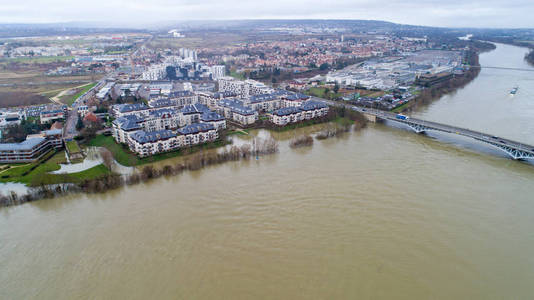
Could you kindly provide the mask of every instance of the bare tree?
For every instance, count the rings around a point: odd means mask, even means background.
[[[112,153],[107,149],[105,148],[100,148],[100,154],[104,165],[110,170],[111,170],[114,161]]]

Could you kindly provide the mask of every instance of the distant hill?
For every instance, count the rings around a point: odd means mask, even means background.
[[[43,24],[0,24],[0,38],[25,37],[44,36],[67,35],[103,33],[134,32],[136,31],[143,32],[145,30],[125,28],[119,28],[99,27],[93,24],[87,23],[47,23]]]

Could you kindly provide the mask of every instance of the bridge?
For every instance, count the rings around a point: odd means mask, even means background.
[[[466,137],[491,145],[503,151],[515,160],[519,160],[534,159],[534,146],[533,146],[503,138],[494,136],[484,133],[458,127],[414,118],[406,118],[400,117],[396,114],[378,110],[362,108],[354,106],[351,108],[365,114],[369,114],[380,119],[401,123],[406,125],[417,133],[422,133],[430,131],[444,132],[445,133],[454,134]]]
[[[403,118],[394,113],[373,109],[360,107],[328,100],[315,98],[331,105],[338,106],[345,106],[346,108],[361,112],[365,115],[380,119],[401,123],[407,126],[417,133],[424,133],[430,131],[442,132],[450,134],[454,134],[470,138],[490,145],[504,152],[515,160],[521,160],[534,159],[534,146],[484,133],[458,127],[409,117]]]

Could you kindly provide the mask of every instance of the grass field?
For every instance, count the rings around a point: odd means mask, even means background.
[[[240,80],[244,80],[246,79],[243,73],[239,73],[235,71],[230,71],[230,76]]]
[[[61,102],[66,104],[70,106],[71,105],[73,104],[75,100],[93,87],[98,83],[91,83],[86,85],[82,88],[76,93],[72,95],[66,95],[60,99]]]
[[[68,141],[66,144],[66,148],[67,148],[70,154],[77,153],[81,152],[81,150],[76,141]]]
[[[35,56],[33,57],[26,57],[6,58],[0,59],[0,64],[2,63],[6,63],[13,62],[29,64],[40,63],[48,63],[60,61],[68,61],[74,59],[74,56]]]
[[[0,173],[0,182],[18,182],[33,186],[38,186],[44,184],[71,183],[78,183],[86,179],[93,179],[110,173],[109,169],[102,164],[96,166],[87,170],[75,173],[65,174],[49,174],[49,172],[60,170],[60,163],[66,163],[66,160],[64,150],[56,153],[52,152],[46,155],[41,161],[22,165],[14,165],[9,169]]]
[[[167,159],[193,153],[202,150],[211,149],[227,145],[229,143],[220,140],[210,143],[195,146],[174,151],[143,158],[140,158],[130,151],[126,145],[117,144],[112,136],[98,135],[87,144],[87,146],[106,147],[113,155],[113,156],[118,163],[125,166],[136,166],[156,162]]]
[[[320,98],[331,99],[335,99],[342,96],[342,94],[340,93],[326,93],[326,88],[312,87],[306,92],[310,95],[315,96]]]

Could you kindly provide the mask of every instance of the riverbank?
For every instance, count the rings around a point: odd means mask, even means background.
[[[161,168],[156,168],[151,165],[145,166],[138,171],[128,175],[122,175],[108,171],[93,178],[87,177],[68,184],[58,184],[68,182],[61,182],[37,186],[29,189],[28,193],[21,196],[14,192],[7,195],[0,195],[0,207],[18,205],[28,202],[61,196],[72,193],[99,193],[144,182],[164,176],[170,176],[177,175],[185,171],[194,171],[208,166],[220,164],[230,161],[248,160],[252,157],[258,157],[271,154],[278,152],[278,144],[273,138],[265,139],[254,138],[253,144],[244,144],[239,147],[234,146],[219,152],[208,151],[204,152],[200,151],[188,156],[181,162],[166,165]],[[67,175],[74,176],[72,173]],[[104,165],[99,165],[98,168]]]
[[[531,41],[519,41],[511,37],[503,37],[499,38],[491,37],[483,37],[485,40],[496,43],[500,43],[519,47],[526,48],[530,49],[530,51],[526,54],[524,58],[530,65],[534,66],[534,41],[530,40]]]
[[[278,152],[278,142],[272,138],[265,139],[255,138],[250,143],[224,148],[232,143],[224,133],[221,138],[214,142],[195,146],[144,158],[139,158],[123,145],[117,144],[111,136],[100,135],[88,142],[85,146],[106,148],[117,162],[124,166],[138,167],[137,171],[127,175],[118,174],[113,172],[103,164],[98,165],[90,169],[78,173],[66,174],[49,174],[48,172],[59,170],[60,158],[65,152],[54,153],[54,159],[49,166],[39,169],[31,169],[23,176],[31,176],[28,178],[24,177],[16,182],[26,183],[30,188],[27,194],[22,195],[12,192],[7,195],[0,194],[0,207],[5,206],[17,205],[46,198],[51,198],[71,193],[99,193],[135,184],[164,176],[170,176],[230,161],[244,160]],[[327,137],[321,137],[326,134],[322,130],[316,138],[321,139],[336,136],[354,129],[359,130],[367,126],[365,118],[361,113],[338,107],[331,107],[327,116],[312,122],[301,122],[286,130],[282,127],[276,126],[269,126],[265,123],[259,123],[256,129],[263,129],[274,132],[282,132],[319,124],[333,124],[326,129]],[[162,163],[169,158],[183,157],[180,162],[166,164],[160,168],[155,168],[152,164],[157,162]],[[223,151],[208,151],[220,149]],[[43,162],[36,162],[40,166]]]
[[[66,174],[56,174],[50,173],[60,169],[62,164],[66,164],[67,162],[65,154],[65,151],[54,151],[49,153],[36,162],[20,165],[12,166],[1,173],[0,174],[0,183],[5,183],[9,182],[22,183],[30,187],[36,187],[46,185],[65,183],[80,183],[84,180],[97,178],[110,173],[107,167],[102,164],[98,165],[86,170],[78,172]]]
[[[192,154],[199,151],[219,148],[228,145],[229,143],[224,136],[213,142],[193,146],[170,152],[163,153],[142,158],[138,157],[135,153],[131,152],[126,145],[117,143],[112,136],[98,135],[87,143],[86,146],[103,147],[109,150],[112,154],[114,159],[121,165],[130,167],[135,166],[139,166],[156,162],[171,158]]]
[[[427,88],[422,89],[418,95],[412,100],[392,110],[394,112],[409,112],[417,110],[419,107],[427,105],[447,94],[453,93],[457,90],[465,86],[475,79],[480,72],[479,51],[469,51],[466,55],[466,63],[471,67],[462,75],[455,75],[452,79],[437,85]]]

